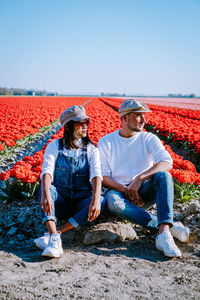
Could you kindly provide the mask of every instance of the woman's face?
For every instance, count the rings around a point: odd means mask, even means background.
[[[75,136],[78,138],[76,139],[82,138],[87,136],[87,132],[89,123],[89,119],[86,119],[82,121],[76,121],[74,126],[74,130]]]

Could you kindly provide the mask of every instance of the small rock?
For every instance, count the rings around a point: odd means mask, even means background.
[[[20,224],[26,223],[25,222],[25,221],[27,217],[28,214],[26,214],[22,212],[22,213],[17,216],[16,221]],[[30,221],[30,218],[29,219]]]
[[[183,214],[179,212],[175,212],[174,210],[174,219],[178,221],[182,220],[183,218]]]
[[[200,213],[200,202],[197,200],[193,200],[189,205],[185,212],[186,217],[187,216],[191,214],[196,214]]]
[[[11,236],[15,234],[18,229],[17,227],[11,227],[9,231],[7,232],[7,236]]]
[[[16,240],[11,239],[11,240],[8,241],[9,245],[15,245],[16,244]]]
[[[5,189],[6,187],[6,182],[4,180],[0,180],[0,189]]]
[[[190,235],[190,241],[192,241],[198,244],[200,244],[200,229],[195,229]]]
[[[9,197],[1,188],[0,190],[0,198],[3,199],[7,199]]]
[[[12,219],[8,217],[7,219],[3,218],[5,219],[1,220],[1,224],[3,227],[7,226],[5,227],[10,227],[16,225],[16,223],[12,221]]]
[[[120,241],[130,240],[134,240],[137,236],[135,231],[132,227],[131,225],[127,224],[119,223],[115,224],[106,222],[108,223],[104,223],[95,225],[84,235],[83,242],[84,245],[90,245],[100,243]]]
[[[21,234],[17,234],[15,237],[15,239],[19,241],[23,241],[27,239],[26,238],[25,235]]]

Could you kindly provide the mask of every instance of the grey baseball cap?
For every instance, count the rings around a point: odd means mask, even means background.
[[[133,99],[125,99],[120,105],[118,112],[120,115],[121,116],[122,116],[131,112],[151,112],[147,105],[137,100]]]
[[[61,124],[64,125],[68,122],[72,120],[75,121],[81,121],[85,119],[90,119],[90,117],[86,115],[86,114],[85,110],[83,106],[75,105],[72,106],[68,108],[61,114],[59,119]]]

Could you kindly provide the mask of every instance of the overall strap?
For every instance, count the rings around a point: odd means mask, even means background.
[[[64,142],[64,138],[60,138],[59,141],[59,149],[57,150],[62,151],[63,150]]]
[[[87,148],[83,147],[81,149],[84,154],[84,152],[87,153]]]
[[[85,148],[86,147],[81,147],[82,152],[81,156],[86,156],[87,158],[87,147]]]

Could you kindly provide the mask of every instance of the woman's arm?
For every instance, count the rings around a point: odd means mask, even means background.
[[[54,173],[55,165],[57,159],[58,153],[58,140],[55,140],[53,141],[47,145],[47,147],[45,151],[43,163],[41,177],[40,175],[41,181],[44,174],[50,174],[51,176],[52,181],[53,181],[53,177]]]
[[[42,171],[41,176],[40,174],[41,182],[42,193],[41,200],[41,209],[49,215],[51,215],[52,204],[53,202],[50,193],[50,189],[51,183],[53,180],[53,176],[55,167],[55,163],[58,155],[58,140],[53,141],[47,145],[47,147],[45,151],[43,164]]]
[[[102,188],[101,178],[97,176],[92,179],[93,191],[92,196],[92,200],[89,207],[88,216],[88,221],[92,222],[94,220],[100,215],[101,207],[101,186]]]
[[[48,214],[49,215],[51,215],[51,209],[53,209],[53,201],[50,192],[50,188],[52,180],[52,179],[51,175],[47,173],[42,176],[41,184],[42,190],[41,202],[41,206],[42,210]]]
[[[89,165],[90,169],[90,181],[92,184],[92,179],[96,177],[100,177],[102,181],[101,169],[101,165],[99,152],[98,148],[91,144],[89,144],[87,148],[87,152]]]

